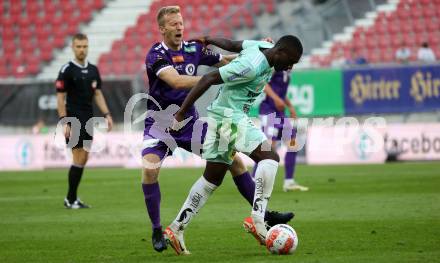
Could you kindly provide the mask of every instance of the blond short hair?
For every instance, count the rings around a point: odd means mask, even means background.
[[[178,6],[166,6],[160,8],[157,15],[157,22],[159,26],[164,26],[165,22],[164,17],[166,16],[164,15],[175,14],[180,13],[180,7]]]

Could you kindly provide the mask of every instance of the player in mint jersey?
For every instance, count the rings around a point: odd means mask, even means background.
[[[278,146],[278,141],[283,141],[287,146],[287,151],[285,157],[285,175],[283,187],[283,191],[292,191],[296,190],[305,191],[309,191],[308,187],[300,185],[294,180],[294,173],[296,161],[296,153],[295,148],[296,144],[295,140],[296,136],[296,130],[292,125],[288,118],[286,118],[285,111],[286,107],[289,111],[291,118],[296,118],[296,113],[294,108],[287,96],[287,91],[290,80],[290,71],[280,71],[274,73],[270,81],[265,88],[266,97],[260,105],[259,111],[262,129],[265,134],[272,142],[272,147],[275,148]],[[253,176],[254,177],[257,166],[254,166]],[[283,134],[288,137],[284,138],[283,139]]]
[[[152,243],[155,250],[160,252],[167,248],[162,232],[162,228],[160,220],[160,208],[161,194],[158,179],[160,168],[164,159],[171,154],[175,147],[180,147],[188,151],[192,151],[192,140],[202,142],[204,134],[199,132],[199,138],[192,138],[194,126],[198,117],[195,107],[191,107],[187,112],[187,116],[192,118],[185,128],[177,132],[167,132],[166,120],[173,121],[173,109],[182,103],[189,91],[202,77],[196,75],[198,65],[221,66],[229,63],[221,55],[216,53],[197,42],[189,42],[183,41],[183,20],[178,6],[168,6],[160,8],[157,18],[163,41],[153,45],[146,57],[146,70],[148,75],[150,99],[147,104],[149,114],[145,120],[145,126],[142,155],[144,163],[142,179],[142,187],[146,207],[152,226]],[[236,185],[241,194],[252,204],[255,188],[255,184],[241,160],[236,156],[230,170]],[[270,225],[289,221],[293,217],[292,213],[267,212],[266,219]]]
[[[261,93],[273,74],[273,70],[290,70],[299,60],[303,51],[302,45],[297,37],[289,35],[281,38],[275,45],[271,43],[262,41],[235,41],[219,38],[211,38],[207,37],[201,40],[206,44],[212,44],[228,51],[235,52],[240,52],[239,56],[228,64],[203,76],[193,89],[189,92],[180,109],[175,115],[175,120],[172,126],[172,130],[179,130],[186,115],[197,99],[212,85],[223,84],[217,97],[208,108],[209,126],[203,148],[202,156],[207,162],[203,176],[193,185],[188,196],[176,218],[165,231],[166,238],[177,254],[184,254],[189,253],[184,244],[183,232],[191,220],[198,212],[216,188],[221,184],[225,174],[232,162],[236,151],[240,151],[249,155],[258,165],[255,177],[255,191],[251,216],[245,219],[244,225],[247,230],[255,236],[260,243],[264,244],[267,231],[264,221],[264,212],[271,194],[278,166],[279,157],[262,131],[254,125],[248,116],[248,112],[256,97]]]

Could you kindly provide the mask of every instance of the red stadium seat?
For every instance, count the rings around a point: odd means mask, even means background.
[[[185,26],[186,28],[185,39],[202,35],[207,32],[211,35],[219,35],[229,37],[233,35],[232,29],[243,26],[254,27],[255,23],[252,10],[243,9],[245,11],[234,14],[232,11],[249,2],[242,0],[194,0],[190,1],[180,0],[159,0],[153,2],[149,11],[138,18],[136,24],[132,29],[128,29],[123,38],[116,41],[117,43],[112,45],[111,51],[107,54],[114,60],[118,60],[126,55],[131,59],[124,58],[127,62],[126,65],[120,66],[113,66],[107,71],[116,74],[122,72],[132,74],[134,65],[128,61],[136,57],[136,63],[140,63],[142,67],[145,54],[154,42],[160,41],[160,35],[156,24],[155,17],[158,8],[165,5],[180,5],[182,13],[185,19]],[[137,55],[127,54],[119,55],[120,47],[126,46],[128,50],[135,49]],[[265,0],[260,2],[262,6],[263,3],[270,12],[271,4],[276,2],[273,0]],[[105,60],[99,60],[99,65],[104,65]],[[138,50],[142,50],[140,56]],[[133,38],[133,34],[137,36]]]
[[[436,9],[435,7],[433,8],[424,8],[423,11],[423,17],[428,18],[435,17],[436,15]]]
[[[405,33],[413,32],[413,26],[410,20],[407,21],[400,25],[402,31]]]
[[[25,57],[25,63],[29,73],[31,74],[35,74],[39,71],[40,63],[40,57],[38,56],[34,56],[30,55]]]
[[[65,40],[65,36],[55,36],[53,42],[54,47],[56,48],[60,48],[64,47],[66,39]]]
[[[93,7],[95,10],[98,10],[102,8],[102,6],[103,8],[105,4],[103,0],[94,0]]]
[[[413,8],[411,11],[411,15],[413,19],[417,19],[423,17],[423,13],[422,8],[418,7],[420,8]]]
[[[377,45],[381,48],[387,48],[391,46],[391,42],[389,38],[387,37],[380,37],[379,40],[379,45]]]
[[[363,38],[364,34],[365,31],[363,27],[360,27],[356,28],[353,34],[353,36],[356,40],[357,39]]]
[[[15,53],[15,52],[17,48],[16,44],[12,41],[8,42],[3,42],[4,55]]]
[[[33,20],[32,18],[32,23],[34,24],[36,31],[40,30],[48,25],[48,23],[45,18],[44,16],[36,16]]]
[[[366,47],[369,49],[374,49],[377,45],[378,47],[378,39],[372,37],[368,37],[370,38],[367,38],[365,42],[366,42]]]
[[[274,0],[266,0],[266,11],[271,14],[275,13],[275,4]]]
[[[230,27],[226,27],[223,29],[224,37],[227,38],[233,38],[233,33]]]
[[[48,0],[28,1],[10,0],[0,4],[0,13],[4,15],[0,18],[3,59],[0,63],[0,67],[4,68],[6,61],[14,61],[11,65],[11,69],[7,71],[17,77],[21,77],[38,73],[40,69],[40,63],[34,62],[38,54],[38,60],[49,61],[52,57],[52,53],[54,49],[63,47],[67,36],[77,32],[79,22],[90,19],[91,13],[103,7],[105,2],[101,0],[68,0],[58,1]],[[22,56],[28,60],[33,59],[34,63],[29,64],[25,67],[19,65]],[[81,17],[78,12],[74,12],[78,6],[81,11]]]
[[[120,63],[112,63],[111,70],[111,72],[115,75],[121,75],[125,74],[125,65],[124,65]]]
[[[440,45],[440,35],[438,34],[430,34],[428,39],[430,46],[436,47],[436,46]]]
[[[404,41],[407,46],[411,47],[415,45],[416,44],[415,39],[413,35],[406,34],[405,36],[404,34]]]
[[[53,28],[57,28],[61,26],[63,24],[64,20],[63,16],[59,15],[56,15],[49,17],[48,23],[49,22]]]
[[[91,17],[91,11],[88,9],[84,10],[81,10],[79,18],[80,21],[83,22],[89,21]]]
[[[29,55],[33,56],[33,54],[35,49],[35,45],[29,39],[28,41],[24,41],[20,43],[20,47],[22,51],[25,55]]]
[[[29,27],[31,23],[31,19],[30,21],[28,17],[21,17],[18,24],[20,26],[18,27],[24,28]]]
[[[245,23],[248,28],[250,28],[254,27],[254,22],[253,18],[251,14],[248,14],[244,16],[245,20]]]
[[[11,16],[18,17],[21,15],[22,11],[21,1],[12,1],[11,4],[10,8],[10,12]]]
[[[78,26],[74,24],[68,24],[65,30],[65,32],[69,35],[73,35],[77,33],[78,31]]]
[[[404,20],[411,16],[411,14],[410,10],[409,10],[405,8],[403,9],[398,9],[397,12],[398,17],[402,20]]]
[[[415,39],[416,45],[420,46],[422,43],[427,42],[428,42],[429,38],[427,34],[424,32],[417,32],[419,33],[415,34]]]
[[[399,48],[402,44],[402,39],[400,37],[394,36],[396,37],[392,37],[391,40],[391,46],[394,48]]]
[[[263,12],[262,7],[260,4],[261,3],[256,2],[258,3],[254,3],[252,6],[252,11],[255,15],[259,15]]]
[[[438,21],[435,21],[431,18],[429,18],[426,23],[427,23],[426,27],[428,31],[432,33],[436,31],[439,31],[440,30],[440,26]]]
[[[28,27],[23,27],[25,28],[20,28],[20,31],[17,33],[19,33],[18,38],[19,36],[20,41],[24,40],[26,41],[31,39],[34,34]]]
[[[5,28],[11,28],[13,27],[15,23],[14,18],[10,17],[9,18],[7,17],[2,17],[2,27]]]
[[[38,2],[36,1],[30,1],[26,3],[26,11],[28,15],[33,14],[34,14],[38,13],[41,7],[40,6]]]
[[[240,15],[239,17],[236,13],[235,15],[231,17],[231,25],[233,28],[237,28],[241,26],[241,24]]]
[[[11,27],[4,27],[2,33],[2,41],[3,43],[7,42],[14,41],[16,35],[14,29]]]
[[[343,44],[341,42],[337,41],[335,42],[334,42],[331,48],[331,52],[333,53],[333,52],[337,53],[339,50],[343,49]]]
[[[437,61],[440,57],[440,49],[439,48],[435,48],[437,49],[434,49],[435,57],[436,55]]]
[[[400,32],[401,30],[401,29],[397,23],[389,23],[387,26],[387,31],[391,34],[395,34]]]
[[[381,52],[381,60],[384,62],[391,62],[395,61],[395,54],[394,50],[390,49],[382,49]]]
[[[45,16],[48,20],[51,16],[54,16],[57,12],[58,8],[57,7],[54,3],[50,2],[44,5],[44,10]]]
[[[48,41],[49,38],[51,34],[51,31],[46,27],[47,28],[42,27],[44,28],[37,28],[36,34],[38,42],[41,43]]]
[[[377,63],[381,61],[380,52],[378,49],[371,49],[367,54],[367,59],[369,63]]]
[[[374,27],[376,35],[377,34],[383,34],[388,32],[388,24],[386,23],[375,23]]]
[[[414,21],[414,25],[413,23],[414,31],[417,32],[427,31],[427,27],[425,23],[424,19],[417,19],[415,20]]]

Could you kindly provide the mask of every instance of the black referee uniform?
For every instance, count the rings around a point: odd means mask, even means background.
[[[96,89],[101,89],[101,78],[97,67],[87,62],[86,61],[85,67],[73,61],[70,61],[61,68],[56,83],[57,92],[66,92],[66,117],[75,117],[80,121],[81,125],[80,131],[72,129],[72,137],[80,136],[78,142],[73,148],[83,148],[85,140],[93,140],[93,129],[87,133],[85,126],[88,120],[93,117],[93,100]],[[66,139],[67,144],[70,139]]]

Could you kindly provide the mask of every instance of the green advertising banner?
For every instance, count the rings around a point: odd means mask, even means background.
[[[342,71],[338,69],[327,69],[323,70],[318,70],[296,71],[292,73],[291,79],[287,96],[295,107],[298,116],[311,116],[343,115],[344,113],[343,102]]]
[[[309,70],[293,71],[292,74],[288,91],[287,96],[294,106],[299,117],[304,116],[308,117],[334,115],[344,115],[343,102],[342,71],[334,69],[326,69],[324,70]],[[263,93],[256,101],[250,111],[250,116],[254,117],[258,116],[258,110],[261,102],[265,97]]]

